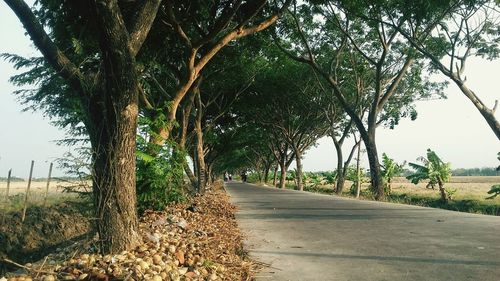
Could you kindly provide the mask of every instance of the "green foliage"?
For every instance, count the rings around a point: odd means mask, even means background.
[[[455,176],[500,176],[500,170],[497,170],[496,167],[484,167],[480,168],[463,168],[453,169],[451,173]]]
[[[448,182],[451,177],[451,163],[445,163],[439,158],[435,152],[430,149],[427,149],[427,158],[420,157],[419,159],[424,165],[413,163],[409,163],[409,166],[415,170],[415,173],[406,177],[409,180],[413,183],[416,184],[423,180],[428,180],[432,184],[436,184]]]
[[[405,177],[413,183],[416,184],[423,180],[429,180],[428,186],[438,185],[441,193],[441,199],[445,204],[454,192],[444,189],[444,184],[450,180],[451,176],[451,163],[445,163],[439,158],[435,152],[430,149],[427,149],[427,158],[421,157],[419,159],[424,165],[417,164],[413,163],[409,163],[410,167],[412,167],[415,171],[415,173]]]
[[[490,215],[500,215],[500,208],[499,203],[483,201],[466,199],[468,200],[454,200],[444,204],[443,201],[435,197],[424,196],[420,195],[410,194],[396,194],[392,193],[394,194],[390,194],[386,197],[388,201],[398,203],[414,205],[428,207],[439,208],[456,211],[474,213]]]
[[[62,157],[57,159],[56,161],[60,169],[67,175],[72,177],[63,181],[65,181],[72,184],[63,186],[63,192],[74,193],[84,198],[91,199],[93,195],[89,182],[93,180],[90,172],[91,168],[91,149],[87,147],[80,147],[71,152],[66,152]]]
[[[351,181],[352,183],[349,190],[349,193],[355,195],[357,191],[356,192],[357,184],[359,182],[361,186],[364,183],[368,183],[370,180],[366,173],[362,168],[360,171],[359,177],[357,170],[355,166],[352,165],[347,168],[346,176],[346,180]],[[370,192],[368,189],[366,192]]]
[[[181,202],[185,200],[186,196],[183,190],[183,165],[186,156],[184,152],[180,151],[175,143],[170,142],[161,149],[157,157],[154,157],[144,152],[147,145],[141,137],[138,141],[138,149],[143,149],[137,152],[137,198],[139,213],[148,209],[157,210],[163,210],[166,205],[172,202]]]
[[[382,158],[383,163],[382,164],[382,176],[384,179],[385,184],[386,182],[386,186],[390,191],[390,185],[392,181],[393,178],[401,175],[404,169],[405,163],[400,164],[396,163],[393,159],[388,157],[386,153],[383,153]]]
[[[500,184],[496,184],[495,186],[494,184],[488,192],[491,196],[490,196],[485,199],[492,199],[499,195],[500,195]]]
[[[328,171],[326,172],[321,172],[322,177],[323,175],[323,180],[324,180],[326,184],[331,185],[335,185],[337,179],[337,175],[338,175],[337,171]]]
[[[305,189],[307,187],[315,189],[323,183],[323,177],[321,173],[308,172],[304,172],[303,175],[303,181]]]
[[[289,181],[295,181],[296,177],[296,170],[291,170],[287,172],[286,176],[286,180]]]

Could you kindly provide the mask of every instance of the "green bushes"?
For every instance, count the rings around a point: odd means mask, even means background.
[[[414,205],[426,207],[438,208],[450,210],[463,212],[483,214],[490,215],[500,215],[500,206],[497,204],[483,201],[466,199],[462,200],[455,200],[449,201],[445,203],[437,196],[435,197],[421,196],[414,194],[410,194],[403,193],[401,194],[391,194],[387,196],[387,200],[394,203],[398,203]]]
[[[184,175],[183,164],[186,154],[178,149],[175,143],[170,143],[162,148],[156,157],[151,156],[141,151],[137,151],[137,198],[138,210],[141,213],[148,209],[157,210],[162,210],[168,204],[172,202],[181,202],[185,200],[185,192],[183,191],[184,181],[183,183]],[[138,148],[145,147],[139,144]]]

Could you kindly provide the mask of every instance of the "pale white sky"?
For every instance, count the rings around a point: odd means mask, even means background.
[[[378,128],[377,139],[379,153],[385,152],[398,161],[414,161],[419,156],[424,155],[427,148],[432,148],[446,161],[451,162],[453,168],[490,167],[498,165],[496,155],[500,150],[500,143],[471,102],[465,98],[455,85],[451,84],[447,90],[448,100],[419,102],[418,107],[418,119],[414,121],[404,120],[393,130]],[[57,146],[53,141],[63,138],[63,132],[50,125],[50,121],[39,113],[21,112],[22,107],[11,94],[16,89],[7,80],[15,71],[10,63],[0,60],[0,176],[6,177],[9,168],[13,168],[13,175],[28,178],[30,161],[35,160],[34,177],[45,177],[48,172],[49,163],[64,154],[69,148]],[[470,62],[466,71],[467,85],[477,93],[487,105],[492,106],[495,99],[500,99],[499,79],[500,61],[490,62],[477,60]],[[35,56],[39,54],[33,49],[31,41],[24,35],[24,30],[16,17],[3,1],[0,4],[0,38],[5,38],[0,45],[0,53],[14,53],[26,56]],[[304,168],[309,171],[332,170],[336,167],[336,159],[334,147],[331,139],[325,138],[319,141],[319,146],[308,151],[304,160]],[[55,175],[62,175],[56,168]],[[500,118],[498,111],[495,117]]]

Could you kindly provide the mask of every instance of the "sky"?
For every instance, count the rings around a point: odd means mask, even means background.
[[[463,95],[455,85],[451,83],[446,91],[449,99],[419,102],[417,105],[418,117],[416,121],[404,120],[393,130],[382,128],[377,129],[377,144],[380,155],[384,152],[397,161],[415,161],[417,157],[425,155],[427,147],[433,149],[445,162],[451,162],[453,168],[491,167],[499,165],[496,155],[500,150],[500,143],[485,121],[469,100]],[[64,133],[50,124],[50,120],[40,113],[22,112],[22,107],[11,93],[16,89],[7,79],[16,72],[10,63],[0,60],[0,177],[6,177],[10,168],[14,176],[28,178],[31,159],[35,161],[34,177],[47,177],[49,164],[62,156],[69,148],[55,145],[55,141],[64,138]],[[475,91],[485,104],[492,107],[495,99],[500,99],[500,74],[500,60],[492,62],[476,59],[469,62],[466,72],[468,87]],[[0,38],[4,39],[0,45],[0,53],[13,53],[25,56],[35,56],[39,55],[26,35],[22,26],[3,0],[0,4]],[[305,171],[316,171],[333,170],[336,166],[336,155],[332,140],[328,138],[318,140],[318,145],[307,152],[303,162]],[[56,166],[53,175],[58,176],[64,174]],[[367,166],[366,155],[362,160],[363,165]],[[352,142],[345,143],[346,155],[348,147]],[[500,120],[500,108],[495,115]],[[443,75],[437,79],[445,79]]]

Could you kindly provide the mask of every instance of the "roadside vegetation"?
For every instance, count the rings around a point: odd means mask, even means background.
[[[416,185],[412,183],[404,177],[395,177],[392,181],[392,187],[385,201],[389,202],[414,205],[426,207],[439,208],[456,211],[500,216],[500,197],[496,197],[489,199],[491,187],[500,184],[500,176],[452,176],[447,184],[447,193],[450,197],[447,203],[443,203],[439,191],[431,188],[427,188],[428,182],[424,181]],[[336,194],[334,185],[327,179],[335,172],[306,172],[307,176],[305,182],[305,186],[304,191],[333,195]],[[373,200],[375,199],[369,187],[368,175],[364,173],[364,178],[359,198],[365,200]],[[353,177],[346,181],[346,190],[341,194],[343,196],[356,198],[356,181]],[[293,177],[290,177],[286,185],[287,189],[297,189]],[[259,182],[255,174],[251,174],[248,181],[258,184],[264,184]],[[351,171],[355,171],[355,167],[350,167]],[[273,184],[270,181],[268,185]]]
[[[91,183],[87,197],[92,204],[92,226],[99,238],[94,248],[103,256],[137,250],[144,238],[140,233],[140,222],[151,213],[204,196],[205,192],[227,171],[235,177],[249,172],[260,181],[285,189],[291,184],[298,190],[319,190],[378,200],[418,201],[402,195],[395,180],[402,171],[401,165],[379,151],[375,132],[381,125],[395,130],[403,118],[414,120],[418,117],[415,102],[445,97],[444,90],[451,81],[473,103],[496,137],[500,139],[500,126],[494,115],[495,107],[486,106],[474,90],[467,88],[464,70],[467,59],[473,57],[496,59],[500,55],[497,4],[490,0],[418,1],[298,1],[292,0],[270,1],[123,1],[111,0],[79,1],[39,0],[31,7],[22,0],[4,0],[16,15],[41,55],[37,57],[22,57],[16,54],[1,54],[20,71],[9,80],[19,89],[13,93],[28,110],[40,111],[68,133],[68,137],[60,143],[80,148],[77,155],[68,155],[69,163],[62,165],[74,175]],[[450,166],[429,153],[423,162],[412,165],[420,175],[413,182],[427,180],[438,186],[440,204],[450,206],[460,194],[449,181]],[[335,142],[337,171],[320,174],[303,172],[302,157],[322,137],[329,137]],[[362,156],[368,159],[369,174],[360,165]],[[492,198],[498,194],[498,187],[490,186]],[[348,143],[353,143],[345,156],[342,150]],[[431,197],[418,204],[434,204]],[[104,278],[115,278],[111,271]],[[288,170],[294,162],[296,170]],[[438,78],[429,78],[439,72]]]

